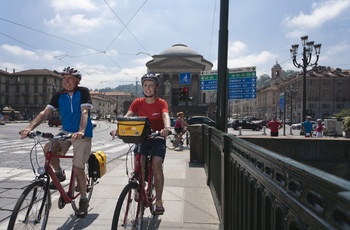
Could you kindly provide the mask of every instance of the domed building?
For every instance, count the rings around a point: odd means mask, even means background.
[[[146,63],[149,72],[160,74],[160,78],[162,86],[157,95],[167,100],[169,107],[173,116],[179,111],[185,111],[185,102],[179,101],[179,93],[180,89],[186,86],[189,88],[189,95],[194,99],[189,104],[189,115],[205,115],[207,108],[205,102],[201,97],[200,86],[200,77],[202,71],[210,71],[213,66],[213,64],[204,58],[194,50],[183,44],[176,44],[166,49],[157,55],[152,56],[154,59]],[[190,73],[190,78],[187,84],[180,84],[180,75],[183,73]]]

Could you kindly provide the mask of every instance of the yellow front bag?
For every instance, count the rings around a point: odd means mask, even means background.
[[[122,142],[129,143],[137,143],[135,144],[141,143],[147,139],[151,132],[151,129],[150,124],[147,117],[119,117],[117,118],[118,124],[117,123],[118,133],[118,137],[124,141]]]
[[[90,155],[88,162],[89,166],[89,176],[93,178],[101,178],[106,172],[106,156],[104,152],[100,151],[96,151]]]

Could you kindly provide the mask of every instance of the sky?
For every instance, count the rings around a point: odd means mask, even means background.
[[[217,70],[218,48],[220,21],[220,0],[47,0],[2,0],[0,11],[0,69],[9,72],[36,69],[62,70],[66,65],[79,69],[84,77],[80,84],[93,90],[127,84],[135,84],[147,70],[146,63],[158,54],[175,44],[184,44],[214,64],[213,70]],[[301,63],[302,46],[300,37],[308,35],[310,41],[322,44],[318,65],[335,68],[350,69],[350,0],[230,0],[229,5],[228,38],[228,68],[234,68],[256,66],[258,76],[265,74],[271,75],[271,67],[278,62],[284,70],[302,70],[293,66],[290,50],[292,44],[300,44],[297,59]]]

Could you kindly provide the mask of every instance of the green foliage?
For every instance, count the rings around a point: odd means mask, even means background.
[[[343,120],[343,125],[342,127],[343,131],[347,133],[348,132],[350,132],[350,116],[346,116],[348,117],[344,117]]]
[[[269,75],[265,74],[262,75],[261,74],[257,80],[257,88],[261,88],[269,86],[270,84],[271,77]]]
[[[105,92],[125,92],[133,94],[136,92],[136,95],[142,95],[142,87],[139,83],[136,87],[135,84],[128,84],[126,85],[120,85],[114,88],[108,87],[101,89],[97,90],[96,88],[94,91]]]
[[[340,119],[344,117],[350,117],[350,109],[344,109],[338,113],[335,113],[334,115],[336,118]]]

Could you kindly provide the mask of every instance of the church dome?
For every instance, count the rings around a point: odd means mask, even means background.
[[[177,56],[177,55],[181,56],[192,55],[199,55],[199,54],[190,48],[183,44],[176,44],[172,46],[171,47],[166,49],[159,54],[160,55],[172,55]]]
[[[278,69],[276,68],[281,69],[282,68],[278,62],[276,60],[276,64],[272,67],[276,69]]]

